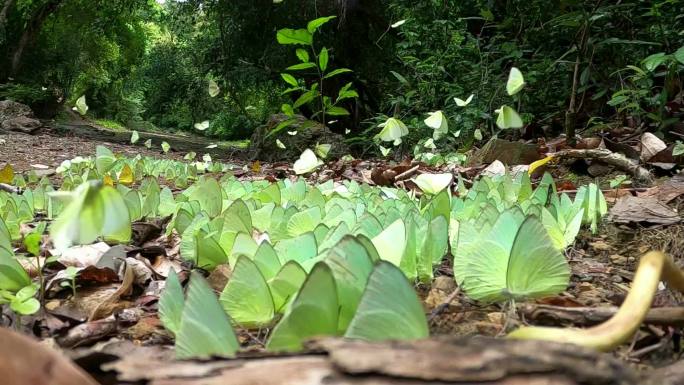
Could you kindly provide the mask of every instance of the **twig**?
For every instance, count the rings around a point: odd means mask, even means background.
[[[21,192],[20,188],[9,185],[8,184],[0,183],[0,191],[5,191],[11,193],[19,194]]]
[[[415,165],[415,166],[411,168],[396,176],[394,179],[395,182],[402,181],[408,179],[414,175],[418,170],[419,169],[419,165]]]
[[[435,308],[431,313],[428,319],[428,322],[430,322],[445,310],[447,309],[451,302],[455,300],[456,298],[460,293],[460,287],[457,287],[449,296],[446,300]]]
[[[545,323],[568,324],[572,324],[576,326],[589,326],[598,324],[609,319],[617,313],[618,307],[580,307],[576,308],[546,305],[528,304],[523,304],[517,307],[521,313],[527,318]],[[678,327],[684,326],[684,307],[662,307],[650,309],[646,315],[643,322],[647,324]]]
[[[585,329],[568,329],[548,327],[522,327],[509,334],[509,338],[524,339],[532,339],[575,344],[603,351],[609,351],[629,340],[637,332],[648,313],[660,281],[664,281],[674,290],[684,292],[684,272],[676,265],[671,257],[662,252],[652,251],[642,257],[634,277],[631,289],[618,311],[608,320],[596,326]]]
[[[639,165],[634,163],[624,155],[607,150],[593,149],[569,149],[550,154],[557,158],[568,158],[591,159],[595,159],[616,167],[632,174],[636,182],[645,185],[650,185],[653,183],[653,179],[649,171]]]

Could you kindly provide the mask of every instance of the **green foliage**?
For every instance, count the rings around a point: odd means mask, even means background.
[[[328,48],[322,47],[319,51],[314,42],[314,37],[317,30],[330,21],[336,18],[335,16],[317,18],[309,22],[306,29],[282,29],[277,32],[277,42],[282,45],[303,46],[295,49],[295,53],[300,62],[286,68],[286,72],[281,74],[282,79],[290,86],[284,92],[284,94],[295,93],[299,95],[292,105],[288,104],[282,104],[281,111],[294,118],[294,110],[306,106],[311,106],[313,110],[312,119],[318,119],[322,124],[327,124],[327,117],[335,117],[351,115],[349,111],[340,105],[345,100],[358,98],[358,93],[352,89],[352,83],[350,82],[341,87],[334,96],[327,96],[324,92],[329,79],[351,72],[349,68],[340,68],[329,71],[330,54]],[[306,80],[306,71],[315,72],[313,82]],[[292,73],[302,76],[302,78],[295,77]]]

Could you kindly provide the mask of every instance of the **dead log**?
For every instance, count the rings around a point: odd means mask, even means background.
[[[623,171],[630,173],[633,177],[635,182],[640,185],[651,185],[653,182],[653,178],[649,171],[635,163],[623,155],[608,150],[594,149],[569,149],[550,154],[556,158],[571,158],[597,160],[613,166]]]
[[[609,319],[617,313],[619,307],[600,307],[596,308],[586,307],[579,307],[575,308],[546,305],[528,304],[522,304],[517,308],[525,318],[525,319],[535,321],[536,324],[545,325],[566,325],[570,324],[580,327],[597,325]],[[644,323],[653,325],[664,326],[673,326],[680,327],[684,326],[684,307],[663,307],[650,309],[647,314]]]
[[[674,375],[678,369],[657,374],[638,372],[611,355],[575,346],[544,342],[481,338],[465,338],[445,337],[419,341],[373,343],[338,339],[328,339],[311,342],[308,354],[252,357],[204,362],[186,362],[168,361],[170,351],[161,352],[150,347],[138,352],[127,352],[120,360],[103,365],[102,369],[115,372],[119,381],[148,383],[152,385],[180,385],[241,384],[280,385],[321,384],[340,385],[365,384],[369,385],[412,384],[438,384],[563,385],[610,384],[675,385],[680,379]],[[673,382],[663,381],[666,376]]]

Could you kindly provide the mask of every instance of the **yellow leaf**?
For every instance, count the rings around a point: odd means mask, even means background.
[[[261,169],[261,165],[259,160],[257,160],[253,162],[251,166],[251,169],[253,173],[260,173]]]
[[[104,185],[110,186],[112,187],[114,186],[114,182],[112,178],[109,175],[105,175],[103,181]]]
[[[528,174],[532,175],[534,171],[540,167],[545,165],[554,159],[554,157],[552,156],[548,156],[540,160],[538,160],[534,162],[529,165]]]
[[[133,184],[134,180],[134,176],[133,171],[128,164],[125,164],[119,176],[118,180],[121,184],[129,186],[129,185]]]
[[[0,169],[0,183],[11,184],[13,183],[14,178],[15,174],[13,169],[11,165],[7,164],[4,168]]]

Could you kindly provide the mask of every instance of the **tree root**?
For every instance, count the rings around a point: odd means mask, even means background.
[[[652,251],[642,257],[631,288],[625,300],[615,315],[605,322],[593,327],[585,329],[542,327],[522,327],[510,333],[507,337],[515,339],[542,340],[575,344],[596,349],[602,351],[610,351],[630,339],[638,329],[647,315],[661,279],[670,285],[674,289],[684,293],[684,273],[677,267],[669,256],[661,252]]]
[[[570,149],[560,151],[549,155],[555,158],[567,158],[590,159],[598,160],[607,164],[611,165],[632,175],[636,183],[640,185],[651,185],[653,182],[653,178],[649,171],[635,163],[624,155],[607,150],[593,149]]]

